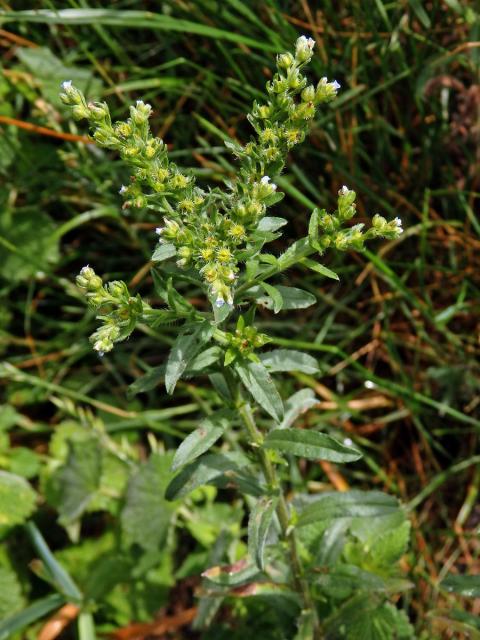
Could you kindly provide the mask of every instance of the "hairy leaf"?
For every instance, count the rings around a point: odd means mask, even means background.
[[[287,428],[285,429],[275,429],[268,434],[263,444],[265,448],[273,449],[278,451],[313,460],[324,460],[343,463],[350,462],[360,459],[362,456],[361,452],[353,447],[345,445],[328,435],[314,431]]]
[[[263,496],[256,503],[250,514],[248,525],[248,549],[250,555],[260,570],[264,570],[264,550],[268,534],[276,507],[277,502],[277,498],[272,496]]]
[[[17,475],[4,471],[0,471],[0,526],[11,526],[21,524],[28,519],[35,509],[36,497],[36,493],[25,479]]]
[[[282,421],[284,410],[282,400],[274,383],[267,370],[263,364],[254,362],[244,363],[236,362],[234,366],[239,377],[245,387],[260,406],[271,416],[278,422]]]
[[[302,389],[291,396],[291,397],[287,399],[285,406],[285,413],[283,421],[279,426],[280,429],[284,429],[292,426],[298,417],[313,407],[318,404],[318,400],[315,396],[314,392],[310,389]]]
[[[187,335],[183,334],[179,335],[172,346],[167,363],[165,375],[165,386],[168,394],[172,394],[178,381],[184,372],[188,365],[199,352],[204,344],[208,341],[213,332],[213,327],[207,322],[203,322],[196,327],[193,333]]]
[[[203,420],[198,428],[187,436],[180,445],[177,450],[172,465],[172,470],[176,470],[180,467],[191,462],[207,451],[223,434],[232,421],[233,414],[223,411],[221,411]]]
[[[318,363],[316,359],[308,354],[299,351],[286,349],[278,349],[260,354],[260,359],[270,372],[283,372],[298,371],[309,374],[314,374],[319,372]]]
[[[335,520],[345,518],[368,518],[372,519],[384,516],[390,516],[400,511],[398,501],[394,497],[378,491],[368,491],[353,490],[344,492],[326,492],[317,497],[314,501],[303,509],[300,513],[297,526],[303,526],[320,520]]]

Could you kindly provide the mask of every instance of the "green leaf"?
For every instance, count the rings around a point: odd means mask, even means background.
[[[313,460],[325,460],[333,462],[345,463],[355,461],[362,457],[362,453],[353,447],[345,445],[328,435],[311,430],[287,429],[276,429],[269,432],[263,444],[264,448],[272,449],[293,455]]]
[[[120,518],[123,542],[128,546],[136,544],[148,551],[158,549],[165,539],[176,506],[165,499],[164,495],[167,486],[172,477],[171,469],[172,454],[152,454],[147,462],[142,464],[130,480],[127,489],[125,501]]]
[[[170,244],[158,244],[152,256],[152,261],[159,262],[164,261],[176,255],[176,249],[174,245]]]
[[[305,353],[299,351],[284,349],[278,349],[260,354],[260,360],[270,372],[285,372],[298,371],[309,374],[315,374],[319,371],[317,359]]]
[[[265,282],[261,282],[260,285],[271,299],[273,302],[273,310],[276,315],[282,308],[283,306],[283,299],[280,293],[276,288],[269,284]]]
[[[256,503],[250,514],[248,525],[248,548],[250,557],[253,559],[260,570],[264,570],[264,550],[268,534],[276,507],[278,498],[271,496],[262,496]]]
[[[35,492],[24,478],[5,471],[0,471],[0,526],[11,526],[21,524],[27,520],[34,511],[37,497]]]
[[[9,640],[18,632],[36,622],[51,612],[61,607],[65,602],[65,598],[59,594],[52,594],[34,602],[24,610],[0,621],[0,640]]]
[[[457,575],[449,574],[440,584],[441,589],[445,591],[458,594],[465,597],[474,598],[480,597],[480,575]]]
[[[221,411],[203,420],[198,428],[187,436],[180,445],[176,452],[172,465],[172,470],[176,470],[180,467],[191,462],[207,451],[223,434],[232,421],[233,414],[225,411]]]
[[[199,486],[205,485],[219,479],[226,478],[230,481],[237,480],[242,474],[242,470],[248,466],[248,461],[245,456],[237,452],[229,452],[222,454],[209,454],[197,459],[179,472],[172,480],[168,486],[165,493],[167,500],[175,500],[187,495]]]
[[[280,285],[276,285],[276,289],[282,297],[283,301],[282,309],[285,310],[304,309],[309,307],[316,303],[316,299],[314,295],[304,290],[295,287],[291,287]],[[266,296],[260,286],[256,286],[249,289],[246,293],[250,296],[253,297],[256,302],[268,309],[273,309],[274,303],[270,296]]]
[[[303,258],[299,262],[311,270],[316,272],[328,278],[333,279],[339,281],[339,276],[334,272],[323,265],[316,262],[308,258]]]
[[[247,558],[240,560],[232,565],[223,565],[211,567],[202,573],[202,577],[210,581],[223,586],[236,586],[248,582],[257,577],[259,577],[259,572],[257,566],[251,564]]]
[[[293,243],[278,259],[278,266],[280,270],[284,270],[295,264],[301,260],[309,250],[310,248],[309,242],[308,238],[303,238]]]
[[[277,191],[263,199],[263,203],[268,207],[272,206],[276,204],[284,199],[285,195],[283,192]]]
[[[80,442],[70,440],[68,444],[69,451],[66,463],[58,472],[60,492],[60,500],[58,506],[62,524],[67,524],[77,520],[87,509],[94,498],[99,488],[102,468],[101,452],[97,438],[91,438]]]
[[[372,519],[391,515],[400,511],[398,501],[393,497],[378,491],[368,491],[352,490],[344,492],[326,492],[315,498],[313,502],[304,508],[300,513],[297,526],[304,526],[321,520],[335,520],[345,518],[368,518]]]
[[[24,605],[24,600],[19,580],[15,572],[10,567],[0,566],[0,620],[2,620],[9,615],[13,614],[20,610]]]
[[[315,396],[314,392],[310,389],[302,389],[294,394],[289,398],[287,400],[285,406],[285,413],[283,421],[279,426],[280,429],[284,429],[292,426],[298,417],[310,409],[318,404],[318,400]]]
[[[322,249],[319,243],[319,232],[318,234],[319,226],[319,211],[315,208],[312,213],[310,218],[308,231],[308,235],[309,241],[312,247],[318,251],[322,253]]]
[[[277,231],[280,228],[287,224],[288,221],[286,219],[279,217],[271,217],[267,216],[262,218],[258,225],[257,229],[258,231],[273,232]]]
[[[172,394],[178,381],[184,372],[188,365],[199,352],[203,346],[210,338],[213,332],[213,326],[206,321],[199,324],[193,333],[187,335],[183,334],[179,335],[172,346],[167,363],[165,375],[165,386],[168,394]]]
[[[279,422],[282,420],[284,411],[282,400],[267,370],[263,364],[251,362],[247,364],[236,362],[234,366],[237,373],[242,383],[256,401],[275,421]]]

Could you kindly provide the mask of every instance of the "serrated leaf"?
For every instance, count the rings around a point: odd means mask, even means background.
[[[328,278],[333,279],[339,281],[339,276],[334,272],[323,265],[312,260],[308,258],[303,258],[299,262],[311,270],[324,276]]]
[[[288,223],[286,219],[279,217],[271,217],[267,216],[262,218],[258,225],[257,230],[262,231],[270,232],[274,232]]]
[[[325,460],[333,462],[345,463],[355,461],[362,457],[361,452],[354,448],[343,444],[329,435],[310,430],[306,430],[286,428],[287,429],[276,429],[269,432],[263,443],[262,447],[313,460]]]
[[[223,434],[224,432],[232,422],[233,414],[223,411],[216,413],[202,421],[199,427],[185,438],[176,451],[172,465],[172,470],[176,470],[180,467],[191,462],[207,451]]]
[[[263,364],[259,363],[245,363],[236,362],[234,367],[242,383],[259,405],[271,416],[278,422],[282,421],[284,410],[282,400],[267,370]]]
[[[283,306],[283,299],[280,293],[276,288],[269,284],[265,282],[261,282],[260,285],[271,299],[273,302],[273,310],[276,315],[282,308]]]
[[[21,524],[26,521],[35,510],[36,494],[28,482],[23,478],[14,474],[4,471],[0,471],[0,526],[11,526]]]
[[[455,593],[465,597],[474,598],[480,597],[480,575],[457,575],[449,574],[440,584],[441,589],[448,592]]]
[[[283,421],[279,426],[280,429],[284,429],[292,426],[298,417],[306,412],[311,408],[318,404],[318,400],[315,396],[314,392],[310,389],[302,389],[294,394],[289,398],[287,400],[285,406],[285,413]]]
[[[159,262],[164,261],[176,255],[176,247],[172,244],[158,244],[153,254],[151,259],[155,262]]]
[[[254,560],[258,568],[263,571],[264,569],[264,551],[266,542],[278,499],[273,496],[262,496],[256,503],[251,511],[248,523],[248,548],[250,557]]]
[[[309,374],[313,374],[318,373],[319,369],[317,360],[313,357],[303,352],[286,349],[276,349],[259,355],[260,360],[270,372],[286,372],[297,371]]]
[[[0,566],[0,620],[2,620],[8,616],[13,614],[22,609],[24,605],[24,599],[21,588],[20,582],[16,574],[10,567]]]
[[[97,438],[92,438],[81,442],[69,441],[68,445],[69,451],[66,463],[58,472],[60,492],[60,499],[58,507],[62,523],[67,524],[76,520],[84,513],[95,496],[100,484],[101,472],[101,452]]]
[[[166,536],[172,515],[176,508],[175,504],[166,500],[164,494],[172,475],[170,468],[172,460],[172,454],[152,454],[147,462],[141,465],[136,473],[131,477],[127,489],[125,503],[120,516],[122,535],[125,544],[129,546],[137,544],[146,550],[152,551],[159,548]]]
[[[211,324],[207,322],[203,322],[197,326],[193,333],[187,335],[183,334],[179,335],[172,346],[167,363],[165,375],[165,386],[168,394],[172,394],[178,381],[184,372],[188,365],[199,352],[203,346],[210,338],[213,332],[213,328]]]
[[[173,478],[166,489],[165,495],[168,500],[175,500],[189,494],[193,490],[200,486],[208,484],[215,480],[225,477],[232,480],[236,478],[248,464],[248,460],[242,454],[235,452],[228,452],[223,454],[209,454],[197,459],[188,465]]]
[[[394,497],[378,491],[368,491],[353,490],[344,492],[326,492],[317,497],[314,502],[303,508],[299,515],[297,526],[301,527],[321,520],[335,520],[345,518],[378,518],[394,514],[400,510],[398,502]]]

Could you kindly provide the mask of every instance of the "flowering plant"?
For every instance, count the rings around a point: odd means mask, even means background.
[[[311,269],[333,280],[339,277],[318,260],[327,249],[362,251],[366,241],[376,238],[396,239],[402,230],[399,218],[389,222],[376,214],[370,227],[349,223],[355,214],[355,192],[344,185],[339,191],[336,211],[312,210],[306,235],[277,257],[265,251],[265,245],[279,238],[286,220],[266,213],[284,198],[274,180],[283,171],[290,150],[305,139],[318,107],[334,100],[341,85],[323,78],[314,87],[302,72],[313,56],[314,40],[303,36],[296,41],[295,50],[277,56],[277,71],[266,85],[266,101],[254,104],[248,119],[255,133],[245,145],[229,139],[225,144],[237,160],[236,176],[225,181],[225,189],[199,187],[193,177],[170,161],[165,143],[151,134],[149,127],[150,105],[138,100],[126,121],[113,123],[106,103],[89,103],[70,81],[63,83],[62,101],[71,107],[75,118],[89,120],[93,139],[99,146],[115,150],[132,169],[131,183],[120,188],[126,207],[149,207],[163,217],[152,259],[155,290],[166,306],[157,310],[140,297],[131,295],[125,282],[113,281],[105,284],[90,265],[83,268],[76,280],[91,306],[99,311],[100,326],[91,337],[94,349],[102,355],[131,334],[138,322],[155,327],[173,320],[183,322],[164,367],[157,372],[155,383],[162,377],[169,395],[183,376],[208,375],[218,397],[218,409],[181,443],[173,460],[173,469],[179,471],[166,490],[167,499],[179,500],[201,485],[233,486],[243,493],[250,510],[248,525],[248,554],[234,565],[212,567],[204,573],[206,598],[221,598],[240,594],[253,596],[272,595],[291,602],[297,621],[297,639],[347,637],[409,638],[412,631],[402,613],[387,601],[389,592],[402,590],[394,569],[408,541],[408,523],[396,500],[380,492],[324,492],[317,496],[302,494],[286,499],[287,468],[295,468],[295,457],[339,463],[355,462],[363,453],[348,439],[343,441],[325,432],[295,428],[296,418],[317,403],[310,389],[299,390],[284,403],[273,380],[272,373],[298,371],[311,374],[318,372],[318,362],[305,352],[287,349],[261,349],[276,339],[259,332],[254,321],[258,305],[274,311],[302,309],[315,303],[315,296],[301,289],[275,284],[275,277],[293,266]],[[205,304],[197,309],[177,287],[182,281],[204,293]],[[358,635],[360,627],[371,624],[384,635]],[[243,428],[244,438],[228,439],[227,432],[238,425]],[[216,453],[207,453],[224,436],[228,447]],[[157,265],[174,260],[176,266],[162,269]],[[383,549],[378,558],[371,548],[374,543]],[[269,415],[268,425],[261,413]]]

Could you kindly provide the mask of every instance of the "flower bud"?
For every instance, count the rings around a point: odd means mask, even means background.
[[[297,62],[302,63],[306,62],[310,60],[313,54],[313,50],[315,43],[313,39],[305,36],[302,36],[297,39],[295,53],[295,58]]]
[[[315,96],[315,89],[313,85],[309,85],[309,86],[302,90],[301,97],[304,102],[311,102],[314,100]]]
[[[339,89],[341,85],[335,80],[332,82],[328,82],[327,78],[323,77],[319,82],[316,89],[315,96],[315,103],[318,104],[324,102],[328,102],[335,98]]]
[[[80,91],[75,87],[73,85],[71,80],[67,80],[69,81],[65,81],[61,84],[62,92],[60,95],[60,99],[61,99],[63,103],[69,106],[80,105],[82,102],[82,95]]]
[[[277,57],[277,65],[280,69],[287,70],[293,65],[294,61],[294,59],[292,55],[288,52],[287,53],[279,54]]]

